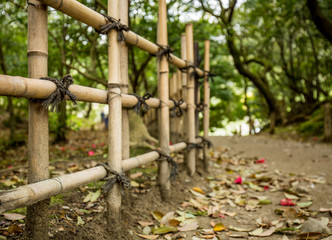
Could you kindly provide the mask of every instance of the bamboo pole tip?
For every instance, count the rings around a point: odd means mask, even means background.
[[[193,23],[188,23],[187,22],[186,27],[192,27],[193,25]]]

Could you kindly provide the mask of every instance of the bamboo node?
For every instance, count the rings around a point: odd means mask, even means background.
[[[158,149],[154,149],[154,151],[156,151],[159,155],[159,159],[158,157],[157,161],[167,161],[171,166],[171,171],[169,179],[170,180],[172,181],[175,180],[177,173],[178,166],[177,165],[173,158],[164,152]]]
[[[47,80],[53,82],[56,86],[57,87],[55,91],[49,96],[41,102],[42,106],[48,109],[50,105],[51,107],[51,111],[52,111],[59,112],[58,106],[64,99],[66,95],[67,95],[74,104],[77,105],[77,97],[69,91],[69,86],[73,83],[73,79],[71,75],[67,74],[60,80],[55,78],[47,77],[40,78],[40,79]]]
[[[125,42],[125,37],[123,31],[129,32],[128,31],[130,30],[128,26],[123,24],[121,24],[120,19],[118,20],[112,17],[102,14],[105,18],[106,22],[105,24],[100,26],[100,30],[95,29],[96,31],[97,32],[101,34],[107,34],[113,29],[117,30],[118,34],[117,40],[119,41],[117,42]]]
[[[158,52],[154,54],[150,54],[153,56],[158,57],[156,58],[160,59],[164,56],[166,57],[169,62],[172,58],[172,53],[175,51],[168,45],[164,45],[156,44],[159,48]]]
[[[209,149],[213,147],[213,145],[211,141],[201,136],[196,136],[196,138],[198,138],[202,140],[201,145],[205,146],[204,145],[206,144]]]
[[[121,192],[123,196],[124,193],[123,188],[129,188],[131,187],[131,183],[130,182],[123,171],[120,173],[119,173],[112,169],[111,168],[108,164],[109,163],[99,163],[96,165],[104,167],[107,173],[107,175],[103,180],[107,181],[106,182],[102,187],[102,189],[104,193],[108,193],[118,181],[121,187]]]
[[[180,99],[178,102],[173,99],[169,99],[174,103],[174,106],[170,109],[171,113],[171,117],[179,117],[183,115],[183,111],[181,107],[181,106],[184,102],[183,99]]]
[[[137,103],[131,108],[135,113],[139,115],[140,113],[143,116],[150,108],[150,106],[146,103],[146,99],[147,100],[153,96],[149,93],[147,93],[143,95],[143,97],[140,96],[136,94],[129,94],[136,97],[137,99]]]

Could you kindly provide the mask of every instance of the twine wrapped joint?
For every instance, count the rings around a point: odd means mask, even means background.
[[[129,94],[136,97],[138,101],[137,102],[131,109],[137,114],[141,114],[143,116],[150,108],[150,106],[146,103],[146,99],[147,100],[153,96],[149,93],[147,93],[143,95],[143,97],[138,96],[140,95],[134,94]]]
[[[101,34],[108,34],[112,29],[116,29],[118,33],[117,41],[119,42],[123,42],[125,41],[125,37],[123,31],[129,32],[128,31],[130,30],[128,26],[123,24],[121,24],[120,19],[118,20],[109,16],[103,14],[107,22],[103,25],[100,26],[100,30],[97,30],[95,31]]]
[[[218,76],[217,75],[212,73],[209,71],[204,70],[204,77],[207,76],[206,81],[207,81],[211,80],[214,84],[214,77]]]
[[[190,150],[195,149],[198,148],[196,149],[200,149],[204,148],[200,145],[202,144],[193,143],[189,142],[185,142],[187,146],[186,149],[186,151],[190,151]]]
[[[41,102],[42,106],[48,109],[50,105],[51,107],[51,111],[54,111],[59,112],[59,107],[58,109],[59,104],[63,101],[66,95],[67,95],[74,104],[77,105],[77,97],[69,91],[69,86],[73,83],[73,79],[71,75],[67,74],[60,80],[55,78],[47,77],[40,78],[40,79],[47,80],[52,82],[56,85],[57,89],[49,96]]]
[[[159,157],[158,161],[167,161],[171,166],[171,171],[169,179],[172,181],[174,181],[176,177],[178,169],[178,167],[176,163],[173,158],[162,151],[157,149],[153,150],[159,153]]]
[[[196,112],[203,112],[205,107],[207,107],[207,105],[202,102],[198,103],[200,104],[196,104]]]
[[[167,45],[168,46],[159,45],[161,44],[155,44],[159,46],[159,51],[155,54],[150,54],[154,56],[155,56],[159,59],[160,59],[164,56],[166,57],[169,62],[172,58],[171,54],[175,51]]]
[[[123,196],[124,192],[123,189],[126,188],[130,188],[131,186],[131,184],[127,177],[125,176],[124,172],[119,173],[110,168],[108,164],[106,163],[98,163],[99,166],[103,166],[105,169],[107,173],[107,175],[103,180],[107,181],[106,182],[102,187],[102,189],[104,193],[108,193],[113,187],[116,183],[119,183],[121,187],[121,192]]]
[[[213,146],[212,142],[209,140],[201,136],[196,136],[196,138],[200,138],[202,140],[201,144],[204,148],[205,145],[207,145],[208,149],[212,148]]]
[[[170,109],[171,113],[171,117],[179,117],[183,115],[183,111],[181,107],[181,106],[184,102],[183,99],[180,99],[178,102],[173,99],[169,99],[174,103],[174,106]]]
[[[195,65],[191,64],[188,65],[187,63],[187,66],[179,69],[181,72],[186,73],[187,73],[188,69],[193,68],[194,72],[192,73],[195,74],[196,73],[196,69],[197,67]]]

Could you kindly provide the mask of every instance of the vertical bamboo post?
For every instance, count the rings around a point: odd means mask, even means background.
[[[128,47],[126,43],[121,41],[120,46],[120,74],[122,86],[121,91],[124,95],[128,93],[128,83],[129,85],[128,76]],[[128,159],[130,156],[130,150],[129,129],[129,122],[128,111],[125,107],[122,110],[122,159]],[[122,0],[121,2],[120,0],[119,11],[119,17],[122,23],[123,24],[128,26],[129,22],[128,10],[129,8],[129,1],[127,0]]]
[[[204,138],[208,138],[209,129],[210,111],[210,88],[209,81],[207,73],[204,78],[204,103],[203,122]],[[204,66],[204,71],[209,72],[210,70],[210,56],[209,58],[210,52],[210,42],[209,40],[205,40],[205,45]],[[207,172],[209,171],[209,162],[210,158],[208,152],[208,147],[205,143],[203,151],[204,167]]]
[[[332,140],[332,127],[331,107],[330,103],[326,103],[324,106],[324,141],[326,141],[327,142]]]
[[[195,96],[194,98],[195,106],[198,106],[200,103],[200,87],[199,78],[195,73]],[[200,58],[199,51],[199,46],[198,42],[194,42],[194,65],[197,67],[199,67],[199,62]],[[199,131],[200,127],[199,116],[200,112],[199,112],[196,107],[195,116],[195,136],[199,136]],[[200,149],[196,148],[195,154],[196,162],[199,158]]]
[[[122,156],[122,143],[121,139],[122,127],[122,111],[120,81],[120,48],[117,39],[118,33],[116,29],[112,29],[108,35],[108,92],[109,109],[108,136],[108,163],[111,169],[117,172],[121,172],[122,170],[121,166]],[[108,223],[111,224],[117,223],[120,217],[121,193],[120,184],[115,184],[113,188],[109,191],[106,199],[108,215],[107,214]],[[108,15],[114,17],[115,19],[119,19],[119,0],[108,0]]]
[[[176,73],[177,75],[177,86],[176,91],[177,89],[176,96],[177,100],[179,101],[182,97],[182,84],[181,77],[182,75],[180,70],[178,68]],[[182,122],[182,117],[177,117],[176,120],[176,124],[177,138],[177,142],[181,141],[183,134],[181,132],[183,121]]]
[[[174,116],[170,118],[170,130],[171,128],[170,135],[170,140],[172,144],[176,143],[177,141],[177,118],[178,117]],[[177,98],[176,94],[177,90],[177,75],[175,74],[174,73],[170,79],[170,84],[169,89],[170,87],[169,95],[170,93],[170,98],[174,99],[176,102]]]
[[[187,103],[187,73],[183,71],[181,75],[182,85],[182,97]],[[186,34],[181,34],[181,58],[185,60],[187,60],[186,38]],[[188,128],[184,126],[182,134],[183,138],[183,139],[187,140],[188,139],[188,135],[187,132]],[[186,109],[182,118],[183,123],[187,123],[187,117],[188,113]],[[188,161],[188,155],[186,151],[183,154],[184,159],[184,163],[187,163]]]
[[[168,61],[166,56],[162,56],[158,62],[158,94],[161,101],[160,110],[159,125],[159,141],[161,150],[166,154],[170,154],[169,146],[170,138],[169,133],[170,129],[169,124],[169,108],[168,104],[169,98],[169,89],[168,76],[169,70]],[[168,46],[167,27],[167,15],[166,0],[159,0],[159,9],[158,32],[158,44],[164,46]],[[170,172],[169,165],[167,161],[162,161],[159,165],[159,181],[162,200],[166,200],[169,196],[170,184]]]
[[[28,151],[29,166],[28,181],[30,184],[38,181],[44,180],[49,178],[49,147],[48,110],[43,107],[40,103],[34,102],[29,102]],[[48,33],[47,6],[42,4],[36,0],[30,0],[28,3],[28,49],[27,53],[28,57],[28,76],[31,78],[38,78],[48,76]],[[28,207],[27,209],[26,230],[26,239],[48,239],[49,224],[48,221],[48,210],[49,200],[44,200]]]
[[[194,69],[190,67],[187,72],[187,118],[188,128],[187,132],[188,136],[188,143],[194,143],[195,139],[195,116],[194,93],[194,87],[195,89],[194,82],[195,82]],[[194,63],[194,52],[193,29],[193,24],[186,24],[186,48],[187,60],[188,64],[193,65]],[[195,149],[191,149],[188,153],[187,168],[189,176],[193,176],[195,173],[196,164],[195,153]]]

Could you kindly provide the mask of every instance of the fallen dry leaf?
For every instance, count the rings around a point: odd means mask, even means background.
[[[259,236],[262,232],[263,234],[263,228],[261,227],[259,228],[254,230],[250,232],[249,231],[249,235],[254,236]]]
[[[321,233],[314,232],[310,232],[308,233],[303,233],[298,235],[297,238],[299,240],[315,240],[322,239],[320,238],[324,235]]]
[[[177,230],[177,228],[176,227],[168,226],[161,226],[163,227],[155,228],[153,230],[153,234],[160,234],[158,235],[172,232],[176,232]]]
[[[154,240],[158,238],[160,236],[158,235],[146,235],[135,233],[136,235],[142,238],[147,239]]]
[[[21,220],[25,218],[25,216],[20,214],[14,213],[5,213],[3,214],[5,219],[13,221]]]
[[[236,227],[231,225],[227,227],[231,230],[232,230],[240,232],[249,232],[253,230],[251,229],[247,229]]]
[[[222,224],[224,223],[218,223],[216,224],[215,224],[213,228],[214,232],[220,232],[226,230],[226,227]]]
[[[188,231],[192,231],[197,229],[198,228],[198,224],[197,221],[193,221],[195,222],[190,222],[180,227],[178,227],[178,230],[182,232]]]
[[[206,193],[199,187],[193,187],[192,190],[196,192],[200,193],[204,195]]]
[[[150,222],[138,221],[139,224],[144,227],[146,226],[150,226],[154,224],[154,222]]]
[[[151,212],[152,216],[157,220],[159,221],[163,218],[164,214],[158,211],[153,211],[155,212]]]

